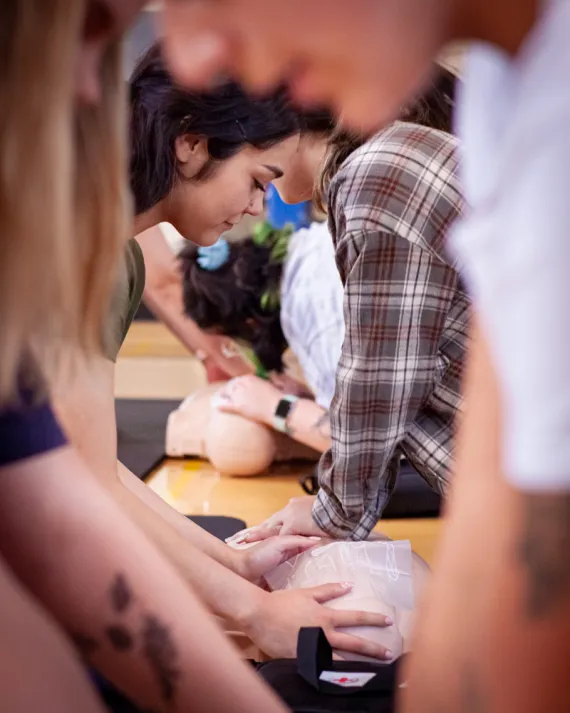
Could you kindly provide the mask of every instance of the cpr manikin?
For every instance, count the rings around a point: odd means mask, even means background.
[[[229,475],[256,475],[263,472],[274,462],[298,459],[317,460],[318,456],[316,452],[269,428],[238,415],[220,412],[216,407],[216,394],[224,384],[220,383],[206,386],[191,395],[173,412],[169,415],[166,432],[166,454],[172,457],[183,457],[194,456],[208,459],[219,472]]]
[[[359,610],[385,614],[393,621],[393,625],[386,628],[362,627],[345,631],[371,640],[389,649],[396,658],[409,650],[416,601],[429,575],[429,567],[419,556],[412,552],[409,541],[393,541],[372,536],[367,542],[352,542],[324,539],[312,549],[291,559],[278,567],[265,578],[271,590],[309,588],[328,583],[348,581],[354,584],[352,590],[343,597],[329,601],[325,605],[338,610]],[[348,660],[367,660],[359,655],[335,654],[340,658]]]

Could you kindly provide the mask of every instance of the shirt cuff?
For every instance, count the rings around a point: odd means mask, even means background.
[[[357,541],[366,540],[377,523],[377,517],[365,512],[356,523],[348,519],[338,503],[321,488],[316,497],[312,512],[313,519],[318,527],[333,538]]]

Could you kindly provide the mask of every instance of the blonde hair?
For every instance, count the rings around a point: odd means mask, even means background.
[[[3,108],[0,117],[0,323],[2,327],[2,346],[0,354],[0,403],[15,397],[23,366],[30,358],[49,383],[61,362],[60,353],[68,347],[77,347],[85,354],[101,351],[104,324],[128,232],[125,121],[126,113],[120,49],[118,45],[108,48],[101,71],[102,99],[98,106],[77,106],[74,86],[87,2],[63,0],[7,0],[0,5],[0,94]]]

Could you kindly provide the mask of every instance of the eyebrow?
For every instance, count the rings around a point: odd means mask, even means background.
[[[284,174],[283,170],[275,166],[271,165],[263,165],[263,167],[272,173],[273,173],[276,179],[281,178]]]

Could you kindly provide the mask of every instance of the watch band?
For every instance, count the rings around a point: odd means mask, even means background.
[[[287,421],[294,404],[299,400],[298,397],[290,395],[286,395],[282,397],[277,406],[273,418],[273,427],[278,431],[290,435]]]

